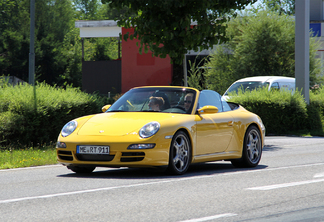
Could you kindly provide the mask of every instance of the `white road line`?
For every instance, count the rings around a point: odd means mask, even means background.
[[[216,219],[227,217],[235,216],[238,214],[228,213],[224,213],[226,214],[222,214],[206,217],[193,219],[182,221],[180,222],[200,222],[207,221],[211,220]]]
[[[172,180],[169,180],[165,181],[160,181],[147,183],[128,185],[112,187],[109,187],[93,189],[77,191],[61,193],[45,195],[29,197],[17,198],[16,199],[0,200],[0,204],[5,203],[15,202],[27,200],[38,199],[49,198],[54,197],[71,195],[78,194],[95,192],[102,191],[117,189],[124,188],[136,187],[148,185],[164,183],[172,182]]]
[[[315,174],[314,177],[315,178],[324,177],[324,173],[317,173],[319,174]]]
[[[207,178],[209,178],[221,176],[227,176],[241,174],[254,173],[258,172],[271,171],[278,170],[295,168],[308,167],[323,165],[324,165],[324,163],[313,163],[315,164],[311,164],[292,166],[282,167],[266,169],[261,169],[245,171],[230,172],[210,175],[197,176],[181,178],[177,179],[167,180],[158,181],[145,183],[127,185],[112,187],[108,187],[93,189],[77,191],[61,193],[52,194],[37,196],[26,197],[18,198],[14,199],[0,200],[0,204],[7,203],[23,201],[28,200],[39,199],[56,197],[63,196],[94,192],[105,191],[109,190],[127,188],[144,186],[158,184],[174,182],[189,180]]]
[[[276,189],[289,187],[302,185],[316,183],[320,182],[324,182],[324,179],[320,179],[316,180],[312,180],[304,181],[295,182],[280,184],[271,185],[267,186],[263,186],[257,187],[247,188],[247,190],[260,190],[264,191],[267,190],[271,190]]]
[[[0,169],[0,174],[1,172],[14,171],[26,170],[35,169],[45,168],[58,167],[64,167],[64,166],[60,164],[56,164],[54,165],[50,165],[34,166],[30,167],[16,168],[4,169]]]

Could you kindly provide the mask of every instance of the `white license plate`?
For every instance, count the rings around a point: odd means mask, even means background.
[[[81,145],[77,146],[77,153],[80,154],[109,154],[110,148],[109,146],[84,146]]]

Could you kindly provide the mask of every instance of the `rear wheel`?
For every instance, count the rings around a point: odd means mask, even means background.
[[[178,131],[173,137],[171,144],[169,156],[169,163],[168,170],[170,173],[180,175],[185,173],[188,169],[190,164],[191,158],[191,144],[188,137],[183,131]]]
[[[84,174],[93,172],[96,167],[92,166],[77,166],[71,165],[66,167],[76,173]]]
[[[262,152],[262,146],[261,135],[259,129],[255,126],[250,126],[246,132],[243,145],[242,156],[240,159],[234,160],[231,161],[234,166],[237,167],[253,167],[257,166],[261,158]]]

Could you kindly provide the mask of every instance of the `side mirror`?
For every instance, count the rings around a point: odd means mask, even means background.
[[[210,106],[208,105],[203,107],[199,109],[198,108],[198,113],[201,114],[214,114],[218,112],[218,108],[214,106]]]
[[[111,106],[112,105],[106,105],[102,107],[102,112],[106,112]]]

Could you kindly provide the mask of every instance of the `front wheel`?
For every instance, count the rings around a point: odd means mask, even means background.
[[[93,172],[96,167],[92,166],[77,166],[71,165],[66,167],[76,173],[84,174]]]
[[[261,135],[259,129],[255,126],[250,126],[246,132],[244,140],[242,152],[242,156],[240,159],[234,160],[231,161],[234,167],[256,167],[258,164],[261,158],[262,152],[262,146]]]
[[[173,137],[171,144],[169,156],[169,163],[168,170],[170,173],[180,175],[185,173],[188,169],[190,164],[191,158],[191,145],[190,141],[188,137],[183,131],[178,131]]]

